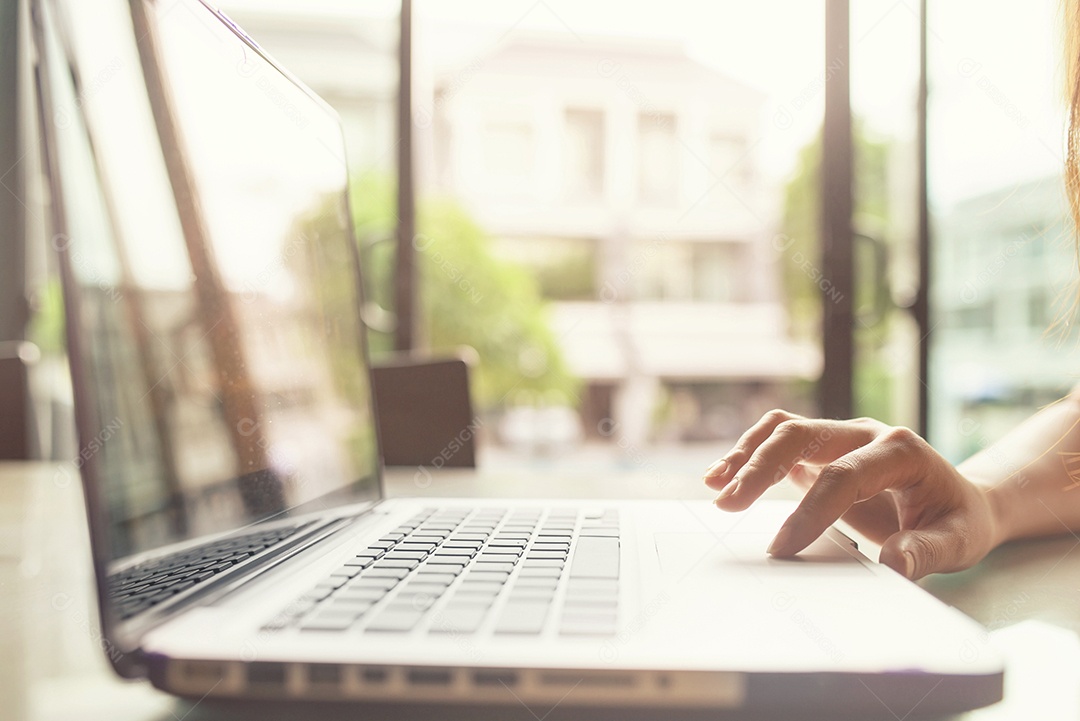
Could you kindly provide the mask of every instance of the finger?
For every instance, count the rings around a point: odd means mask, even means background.
[[[888,493],[881,493],[871,498],[854,504],[841,518],[873,542],[880,545],[890,536],[899,531],[900,527],[896,503],[895,499]],[[821,469],[820,466],[799,463],[792,468],[787,477],[804,492],[810,488],[817,479]]]
[[[900,531],[892,535],[882,544],[879,561],[913,581],[932,573],[949,572],[967,568],[970,564],[967,555],[971,544],[967,542],[966,527],[953,516],[947,516],[923,528]]]
[[[821,466],[804,463],[795,463],[787,475],[787,478],[804,491],[808,490],[817,479],[821,469]]]
[[[890,493],[884,492],[866,500],[856,503],[842,515],[841,519],[856,529],[872,542],[880,545],[889,537],[900,530],[900,526],[896,502]]]
[[[923,478],[928,457],[921,447],[926,443],[911,431],[903,428],[896,428],[876,438],[868,444],[841,457],[822,468],[817,481],[808,491],[796,510],[781,527],[768,551],[771,555],[788,556],[798,553],[819,536],[857,503],[871,498],[889,488],[901,490]]]
[[[705,473],[705,481],[708,486],[718,490],[724,487],[742,467],[761,443],[769,437],[777,426],[786,421],[798,419],[802,417],[777,408],[767,413],[755,424],[742,435],[731,451],[708,468]]]
[[[785,478],[796,464],[808,462],[824,465],[872,441],[879,428],[875,421],[841,421],[810,419],[799,419],[784,422],[778,425],[771,436],[760,445],[716,502],[723,510],[736,511],[746,509],[769,488]]]

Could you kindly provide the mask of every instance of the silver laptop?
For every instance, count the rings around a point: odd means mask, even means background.
[[[124,30],[111,77],[79,65],[78,44],[65,37],[64,4],[37,4],[34,24],[42,66],[39,87],[57,249],[64,286],[83,475],[107,656],[119,673],[186,697],[420,705],[465,718],[476,707],[552,708],[709,709],[860,711],[888,715],[955,711],[990,704],[1002,696],[1003,668],[982,628],[860,552],[833,528],[794,561],[771,560],[764,549],[792,506],[766,501],[741,514],[722,514],[706,502],[385,499],[361,316],[360,263],[350,223],[342,131],[334,113],[221,14],[196,1],[134,0],[116,18]]]

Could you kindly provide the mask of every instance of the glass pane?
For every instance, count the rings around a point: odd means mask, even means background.
[[[471,345],[479,351],[477,402],[487,421],[481,462],[489,465],[560,464],[576,469],[617,464],[652,475],[661,466],[696,482],[702,469],[764,412],[778,405],[811,415],[821,363],[820,302],[816,193],[819,176],[805,159],[819,134],[823,110],[823,4],[791,0],[707,5],[683,0],[656,6],[558,1],[523,8],[489,0],[446,3],[422,0],[415,4],[416,140],[422,227],[435,240],[420,258],[430,348]],[[480,303],[465,303],[461,281],[487,289]],[[502,332],[502,348],[490,347],[491,327]]]
[[[1056,0],[1039,0],[1022,6],[1003,6],[988,15],[980,2],[934,3],[931,12],[929,140],[931,204],[934,237],[933,334],[930,395],[931,439],[951,460],[959,460],[987,444],[1042,405],[1061,397],[1075,383],[1078,360],[1076,341],[1049,330],[1054,321],[1063,318],[1075,292],[1076,268],[1074,237],[1062,186],[1062,141],[1065,122],[1060,6]],[[976,15],[981,18],[978,28],[969,21]]]
[[[851,81],[854,143],[855,147],[854,180],[855,342],[854,415],[874,417],[894,425],[918,426],[918,356],[920,332],[913,316],[904,309],[913,302],[918,286],[917,231],[918,206],[917,187],[916,108],[919,65],[919,19],[916,6],[880,3],[851,3]]]

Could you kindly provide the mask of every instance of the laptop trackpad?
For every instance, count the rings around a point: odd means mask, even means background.
[[[712,534],[704,532],[658,532],[653,535],[663,575],[683,577],[693,572],[706,574],[721,567],[730,571],[732,567],[741,567],[750,572],[765,568],[796,571],[805,570],[815,573],[869,573],[860,559],[847,549],[853,548],[852,542],[833,528],[793,559],[774,559],[765,552],[774,534],[753,532],[739,533],[733,532]]]

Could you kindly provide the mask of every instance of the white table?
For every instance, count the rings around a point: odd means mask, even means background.
[[[74,469],[59,464],[0,464],[0,700],[0,720],[171,721],[246,716],[243,708],[223,712],[207,703],[193,708],[140,682],[123,682],[112,674],[101,651],[93,600],[93,583],[81,493]],[[928,590],[992,628],[1005,644],[1010,665],[1006,703],[962,717],[968,721],[1022,718],[1077,718],[1080,711],[1080,650],[1075,637],[1080,628],[1080,538],[1066,538],[1010,545],[997,551],[977,568],[961,574],[931,578],[923,582]],[[410,469],[394,469],[387,474],[387,493],[393,496],[466,496],[616,498],[682,498],[706,504],[712,496],[696,477],[661,473],[644,467],[620,472],[566,474],[535,468],[510,472],[446,470],[429,475]]]

